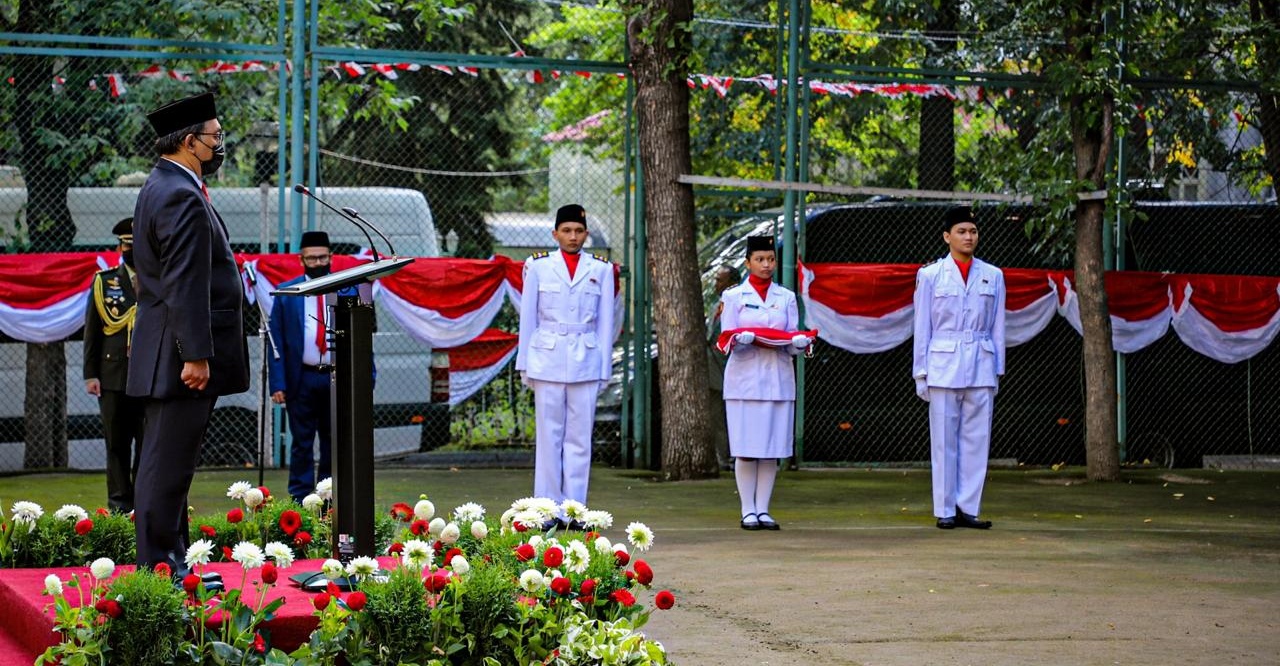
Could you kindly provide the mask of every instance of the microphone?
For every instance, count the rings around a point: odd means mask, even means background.
[[[327,208],[336,213],[359,228],[365,236],[370,246],[375,262],[381,259],[369,233],[361,223],[317,196],[302,184],[295,184],[294,191],[302,194],[318,202]]]
[[[243,266],[247,281],[251,287],[255,287],[257,283],[257,278],[255,270],[252,263],[246,262]]]
[[[374,225],[363,217],[352,207],[343,207],[342,211],[350,217],[361,221],[369,228],[373,230],[382,240],[387,243],[390,253],[393,257],[396,256],[393,245],[387,236]]]

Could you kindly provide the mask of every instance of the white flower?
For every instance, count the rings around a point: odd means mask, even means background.
[[[215,545],[209,539],[200,539],[190,545],[187,550],[184,560],[186,565],[190,568],[194,568],[198,565],[204,565],[209,563]]]
[[[257,544],[250,542],[243,541],[235,545],[232,551],[232,560],[240,563],[245,570],[261,567],[265,562],[265,557],[263,551]]]
[[[305,496],[302,501],[303,508],[312,512],[318,512],[323,505],[324,500],[317,493],[312,493]]]
[[[267,543],[265,550],[265,554],[274,560],[278,568],[288,568],[293,564],[295,556],[291,547],[281,542],[274,541]]]
[[[631,522],[626,529],[628,539],[634,548],[640,551],[646,551],[652,546],[654,539],[653,533],[645,524],[638,522]]]
[[[55,574],[48,574],[44,580],[44,594],[51,596],[60,596],[63,592],[63,586],[59,577]]]
[[[500,525],[505,530],[509,530],[512,528],[512,524],[514,517],[519,512],[514,508],[510,508],[503,513],[500,518]]]
[[[316,494],[323,500],[327,501],[332,499],[332,478],[324,478],[316,484]]]
[[[240,501],[244,499],[246,492],[253,488],[248,482],[242,481],[238,481],[229,486],[227,493],[227,497]]]
[[[406,566],[418,570],[426,569],[431,564],[434,557],[434,550],[431,545],[421,540],[413,539],[405,542],[401,557],[402,561]]]
[[[437,536],[441,534],[446,525],[446,523],[443,518],[437,517],[430,521],[428,528],[429,534]]]
[[[351,575],[363,578],[370,576],[376,573],[378,569],[378,562],[373,558],[365,556],[361,556],[352,559],[346,568],[346,572]]]
[[[455,508],[453,515],[455,521],[461,523],[469,523],[478,520],[482,520],[485,514],[485,509],[479,504],[472,502],[467,502]]]
[[[536,509],[526,509],[516,513],[513,519],[513,523],[524,525],[526,528],[535,530],[540,529],[543,522],[549,518]]]
[[[583,520],[589,529],[598,531],[608,529],[613,525],[613,517],[608,511],[588,510]]]
[[[18,501],[13,504],[12,511],[13,521],[17,524],[24,524],[28,525],[28,531],[33,530],[37,520],[42,516],[44,512],[42,507],[34,502],[24,501]]]
[[[421,498],[414,506],[414,514],[416,519],[429,521],[435,516],[435,508],[433,503],[425,498]]]
[[[535,569],[528,569],[521,574],[519,581],[520,587],[528,593],[535,594],[541,590],[545,585],[544,578],[542,574]]]
[[[247,508],[253,509],[259,506],[264,502],[265,498],[262,492],[259,488],[251,488],[245,492],[242,499]]]
[[[67,504],[58,509],[54,514],[55,518],[68,521],[75,522],[86,519],[89,517],[86,511],[80,506],[72,504]]]
[[[470,566],[464,555],[455,555],[450,561],[450,566],[455,574],[461,576],[469,572]]]
[[[109,558],[103,557],[95,560],[90,564],[90,571],[94,578],[98,580],[104,580],[108,578],[114,573],[115,567],[115,563]]]
[[[441,531],[439,537],[441,542],[446,545],[451,545],[457,542],[460,536],[460,529],[456,523],[449,522]]]
[[[470,527],[470,531],[473,537],[478,540],[484,540],[488,534],[488,528],[486,523],[481,520],[476,520],[471,523]]]
[[[551,583],[557,578],[563,577],[563,575],[558,569],[548,569],[543,575],[543,587],[550,587]]]
[[[530,545],[535,548],[535,550],[541,551],[540,545],[542,546],[544,539],[540,534],[535,534],[530,537],[527,542]]]
[[[613,552],[618,553],[628,554],[628,550],[625,544],[621,543],[613,544]]]
[[[341,562],[335,559],[327,559],[322,565],[321,569],[326,578],[330,580],[336,580],[343,577],[345,573],[344,567]]]
[[[568,543],[565,549],[565,555],[564,564],[566,569],[576,574],[584,574],[588,567],[590,562],[590,553],[584,543],[580,541],[574,540]]]
[[[583,519],[587,512],[587,507],[582,503],[578,501],[569,499],[563,502],[560,506],[561,511],[565,517],[570,520],[579,520]]]

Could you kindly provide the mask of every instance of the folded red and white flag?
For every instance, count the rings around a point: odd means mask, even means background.
[[[735,344],[735,336],[740,333],[749,332],[754,334],[755,338],[752,344],[762,347],[777,348],[791,346],[796,335],[803,335],[809,339],[810,346],[818,336],[818,329],[799,331],[786,331],[772,328],[758,327],[744,327],[721,332],[716,345],[718,350],[727,355]]]

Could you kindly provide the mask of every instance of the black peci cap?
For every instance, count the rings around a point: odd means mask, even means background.
[[[111,231],[112,234],[117,237],[120,242],[131,244],[133,239],[132,229],[133,217],[128,217],[121,220],[114,225]]]
[[[748,258],[753,252],[760,251],[767,251],[772,252],[776,251],[774,236],[766,236],[759,235],[747,237],[747,253]]]
[[[580,204],[570,204],[561,207],[556,211],[555,227],[558,228],[561,223],[570,222],[579,222],[585,226],[587,224],[586,211]]]
[[[945,213],[943,231],[949,233],[955,225],[965,222],[974,222],[976,225],[976,221],[969,206],[962,205],[949,208]]]
[[[206,92],[169,103],[154,110],[147,114],[147,118],[159,138],[177,131],[215,119],[217,115],[214,94]]]
[[[300,248],[315,247],[319,247],[330,248],[330,240],[328,234],[323,231],[307,231],[302,234],[299,246]]]

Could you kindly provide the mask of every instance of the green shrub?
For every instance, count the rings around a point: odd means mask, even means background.
[[[107,593],[107,598],[117,600],[122,610],[121,616],[111,620],[108,642],[110,648],[110,663],[132,666],[147,666],[171,663],[185,637],[187,623],[183,593],[175,589],[170,579],[147,571],[134,571],[122,575],[113,581]]]
[[[432,656],[425,653],[432,644],[432,609],[428,606],[420,572],[398,566],[391,571],[386,582],[367,582],[360,588],[367,594],[367,606],[357,616],[366,643],[379,646],[379,663],[422,663]]]

